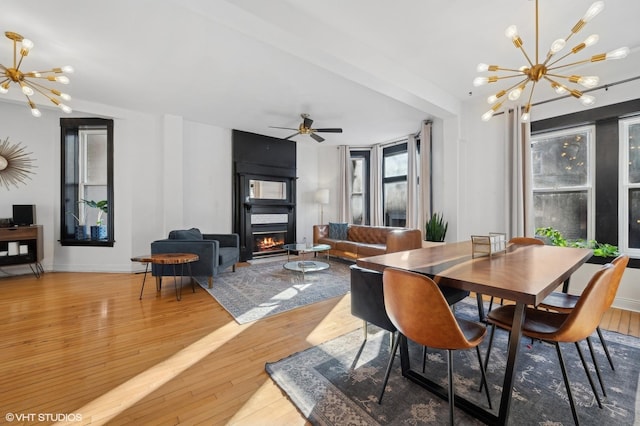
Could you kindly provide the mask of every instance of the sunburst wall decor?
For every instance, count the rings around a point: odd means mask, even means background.
[[[11,184],[17,188],[19,183],[25,184],[25,179],[31,179],[30,175],[34,173],[31,169],[35,167],[32,162],[36,161],[28,156],[33,153],[25,152],[25,147],[21,146],[21,143],[11,144],[8,137],[4,140],[0,140],[0,186],[4,186],[9,190]]]

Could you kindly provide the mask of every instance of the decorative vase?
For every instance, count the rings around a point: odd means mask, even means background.
[[[87,227],[84,225],[76,225],[75,228],[75,239],[78,240],[84,240],[88,239],[87,231]]]
[[[91,240],[103,240],[107,238],[107,229],[105,225],[94,225],[96,226],[91,226]]]

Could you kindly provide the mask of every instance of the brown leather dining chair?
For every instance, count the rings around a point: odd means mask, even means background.
[[[579,342],[588,338],[598,326],[604,314],[609,307],[609,299],[615,295],[620,280],[628,262],[628,256],[624,255],[614,264],[606,264],[594,274],[573,309],[568,313],[564,313],[542,310],[531,307],[526,308],[524,323],[522,327],[522,334],[533,339],[537,339],[549,342],[555,345],[561,369],[575,424],[579,424],[577,413],[565,365],[559,343],[574,343],[579,355],[589,382],[600,408],[602,405],[580,347]],[[495,328],[499,327],[506,330],[511,330],[516,305],[506,305],[495,309],[488,314],[487,319],[488,323],[494,326],[491,332],[487,354],[486,362],[489,358]]]
[[[486,391],[488,403],[491,409],[491,403],[483,363],[478,345],[482,342],[486,334],[486,327],[476,322],[456,318],[437,284],[430,278],[424,275],[392,268],[386,268],[383,274],[383,287],[385,308],[390,319],[401,335],[421,345],[439,349],[447,350],[448,381],[449,421],[453,426],[454,400],[453,367],[453,350],[476,348],[482,376],[482,383]],[[398,346],[400,335],[395,341],[384,379],[381,393],[378,402],[381,403]]]
[[[541,308],[556,311],[556,312],[569,313],[575,306],[580,297],[579,295],[571,294],[564,292],[553,292],[543,300],[541,304],[537,307]],[[616,370],[604,338],[603,337],[600,327],[599,326],[595,329],[597,333],[604,351],[612,370]],[[613,303],[617,292],[617,288],[610,294],[610,298],[607,309],[609,309]],[[623,257],[619,256],[611,262],[614,264],[624,261]],[[587,338],[587,341],[593,357],[593,351],[590,338]]]

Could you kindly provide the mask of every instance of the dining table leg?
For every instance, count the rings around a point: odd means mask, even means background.
[[[513,320],[509,340],[506,368],[504,379],[499,412],[498,416],[500,425],[504,425],[508,424],[510,407],[514,380],[516,372],[516,363],[518,355],[520,339],[522,335],[522,327],[525,318],[526,304],[517,301],[515,308]]]

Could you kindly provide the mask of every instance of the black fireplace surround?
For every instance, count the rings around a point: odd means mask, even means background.
[[[283,252],[282,245],[296,242],[296,142],[235,130],[233,130],[232,138],[233,144],[233,206],[234,232],[240,235],[240,261],[246,261],[255,257],[271,255]],[[277,195],[269,194],[262,197],[255,189],[256,181],[278,189]],[[260,241],[264,236],[275,238],[275,244]]]

